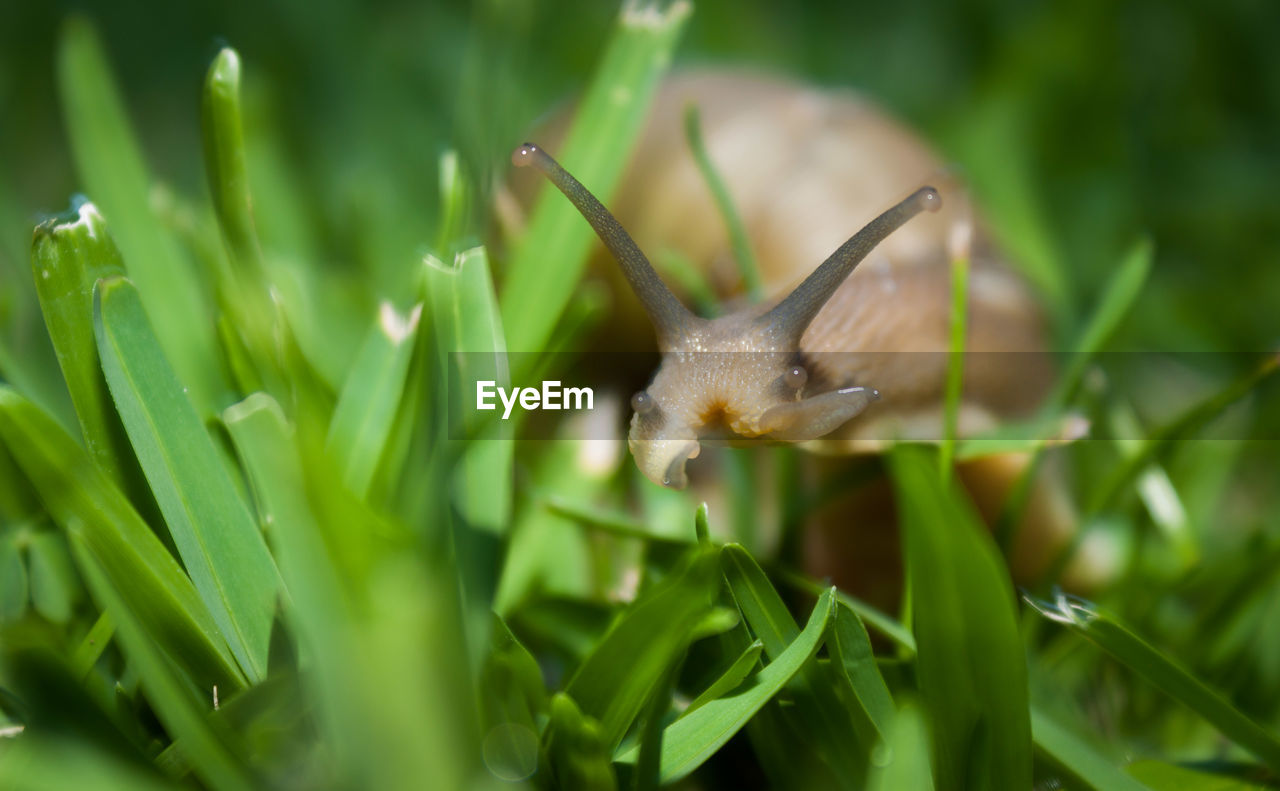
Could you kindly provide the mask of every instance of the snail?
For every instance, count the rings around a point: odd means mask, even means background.
[[[781,80],[716,71],[681,75],[664,84],[630,172],[615,202],[645,237],[658,237],[697,261],[708,262],[709,278],[726,293],[737,285],[727,261],[728,240],[705,229],[723,227],[689,155],[677,156],[680,124],[672,119],[691,100],[700,106],[711,153],[736,164],[722,170],[760,253],[766,300],[711,320],[694,315],[667,287],[621,222],[543,150],[529,143],[513,152],[513,165],[540,170],[583,214],[614,258],[653,327],[662,361],[650,384],[633,398],[629,446],[641,471],[653,482],[678,489],[687,485],[686,463],[698,456],[704,439],[762,439],[818,443],[828,453],[867,450],[886,438],[939,438],[951,302],[947,238],[967,232],[972,255],[966,348],[969,354],[960,420],[961,433],[974,433],[1036,405],[1051,377],[1035,299],[1002,264],[962,200],[944,202],[937,189],[916,186],[942,168],[916,136],[860,99],[801,88]],[[842,244],[833,240],[875,214]],[[822,265],[805,264],[824,248]],[[914,187],[908,196],[889,206],[892,197]]]
[[[735,433],[804,443],[803,476],[812,483],[858,479],[806,515],[798,548],[802,568],[891,610],[902,588],[893,489],[883,477],[850,475],[851,468],[890,440],[941,438],[951,310],[950,262],[960,247],[969,251],[965,360],[957,434],[970,437],[1033,411],[1052,387],[1053,369],[1039,303],[1031,289],[1005,263],[979,213],[927,145],[906,127],[855,94],[744,71],[704,69],[675,74],[661,85],[627,170],[610,203],[617,220],[529,147],[517,148],[513,164],[546,168],[561,180],[604,228],[605,246],[622,246],[623,266],[600,260],[592,272],[613,282],[615,294],[635,290],[640,298],[618,297],[601,337],[616,351],[654,343],[666,352],[650,383],[632,398],[631,450],[642,473],[659,486],[685,486],[687,466],[708,439]],[[1035,474],[1010,555],[1010,569],[1019,583],[1037,581],[1074,533],[1077,520],[1061,470],[1050,456]],[[727,229],[684,139],[681,117],[691,102],[700,110],[706,146],[745,224],[760,270],[764,301],[751,305],[732,254]],[[993,525],[1031,460],[1027,453],[1003,453],[960,462],[956,476],[985,520]],[[691,315],[636,250],[676,250],[699,271],[729,315],[712,323]],[[1067,589],[1088,593],[1115,575],[1118,553],[1088,538],[1059,578]],[[516,172],[498,197],[498,223],[509,233],[518,232],[524,207],[531,205],[536,182]],[[756,344],[745,330],[773,311],[795,333],[803,306],[817,311],[795,345]],[[862,264],[836,253],[835,284],[790,295],[845,243],[860,249],[874,239]],[[751,351],[683,352],[690,330],[708,332],[724,346]],[[535,139],[562,140],[571,115],[562,111],[540,126]],[[698,482],[700,499],[724,496],[713,471]],[[918,185],[933,182],[942,203]],[[873,232],[849,235],[870,222]]]

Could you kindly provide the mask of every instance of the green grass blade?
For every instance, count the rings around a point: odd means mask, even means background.
[[[1072,776],[1082,787],[1102,791],[1145,791],[1145,786],[1128,775],[1085,741],[1056,722],[1044,712],[1033,705],[1031,712],[1033,738],[1037,749],[1046,755],[1059,768]]]
[[[682,656],[692,637],[690,633],[712,609],[717,588],[719,548],[699,548],[690,554],[683,569],[660,582],[641,596],[608,632],[570,680],[566,690],[586,714],[599,721],[606,744],[611,752],[617,747],[670,665]]]
[[[200,292],[200,279],[178,241],[157,219],[150,206],[150,178],[98,37],[86,19],[73,18],[64,27],[58,49],[58,85],[69,140],[84,187],[111,224],[112,234],[143,297],[146,310],[170,359],[174,360],[180,379],[192,389],[192,399],[202,411],[215,405],[226,389],[218,367],[210,362],[219,359],[210,311]]]
[[[917,650],[915,638],[911,631],[898,620],[867,603],[838,590],[837,597],[841,604],[849,608],[868,626],[889,639],[908,657],[916,655]],[[809,592],[813,595],[818,595],[825,589],[822,584],[798,573],[784,570],[780,575],[789,585]]]
[[[1256,783],[1245,779],[1221,774],[1217,774],[1162,762],[1151,760],[1132,763],[1127,769],[1128,773],[1142,782],[1141,788],[1157,791],[1269,791],[1275,788],[1275,783],[1259,779]]]
[[[795,701],[795,711],[806,741],[832,767],[836,780],[853,783],[862,778],[866,771],[865,760],[876,738],[875,729],[862,707],[851,707],[830,692],[840,681],[835,669],[814,664],[803,668],[789,686]],[[722,558],[725,579],[752,633],[763,642],[765,654],[775,660],[796,638],[800,630],[781,597],[758,564],[744,548],[735,544],[725,545]]]
[[[216,55],[207,73],[204,88],[202,125],[206,166],[216,214],[233,263],[237,268],[237,273],[256,285],[265,283],[265,271],[253,217],[245,149],[240,99],[240,57],[232,48],[223,48]]]
[[[557,693],[551,701],[550,720],[545,739],[545,749],[552,774],[558,787],[586,791],[617,791],[617,779],[609,759],[610,750],[600,722],[582,712],[568,694]]]
[[[0,535],[0,624],[17,621],[25,614],[28,606],[30,587],[27,566],[22,557],[22,547],[20,542],[21,530],[10,529]]]
[[[95,331],[106,378],[122,420],[181,557],[198,591],[248,677],[256,682],[265,676],[271,627],[280,579],[259,529],[212,440],[164,356],[143,311],[137,291],[127,279],[115,278],[100,282],[95,293]]]
[[[908,789],[915,791],[933,791],[934,785],[930,765],[929,738],[924,716],[917,705],[907,704],[897,711],[888,737],[889,761],[885,764],[873,765],[868,774],[867,791],[898,791]]]
[[[294,430],[275,401],[267,394],[256,394],[224,412],[224,420],[247,469],[262,519],[271,521],[270,535],[290,596],[285,609],[312,671],[302,681],[312,686],[327,749],[333,750],[339,785],[356,788],[459,788],[477,763],[481,748],[471,740],[478,726],[469,719],[476,695],[465,672],[457,613],[456,582],[447,568],[429,567],[408,550],[399,527],[383,522],[350,495],[324,464],[308,466],[308,432],[301,426]]]
[[[951,251],[951,309],[949,329],[949,347],[944,399],[944,436],[940,448],[940,466],[944,484],[951,479],[963,386],[964,359],[967,319],[969,260],[968,241],[955,245],[961,249]],[[952,233],[970,234],[970,230],[966,228]]]
[[[46,504],[52,518],[66,531],[75,524],[117,589],[121,591],[132,614],[199,688],[210,688],[216,683],[227,695],[245,685],[244,677],[190,580],[116,487],[103,475],[80,446],[45,413],[9,389],[0,387],[0,436]]]
[[[1088,365],[1112,336],[1122,321],[1129,313],[1149,275],[1154,254],[1154,246],[1150,239],[1142,239],[1132,246],[1122,259],[1118,267],[1105,287],[1098,305],[1073,346],[1068,365],[1049,400],[1050,404],[1059,407],[1069,404],[1077,392]]]
[[[733,254],[747,294],[753,303],[759,302],[764,296],[758,264],[752,251],[744,224],[735,206],[727,186],[711,159],[704,142],[699,111],[695,105],[685,107],[684,118],[685,136],[700,172],[726,225]]]
[[[123,470],[131,466],[133,455],[118,419],[100,367],[93,331],[93,286],[100,278],[125,274],[120,255],[108,234],[105,223],[93,204],[84,202],[62,216],[47,221],[36,229],[32,252],[32,265],[35,283],[46,325],[78,418],[86,446],[97,464],[118,484],[124,481]]]
[[[183,752],[198,777],[214,789],[242,789],[250,787],[250,780],[233,755],[226,734],[217,732],[206,714],[206,709],[194,696],[194,691],[176,675],[154,643],[146,625],[136,618],[123,589],[111,576],[85,540],[80,527],[68,531],[73,552],[90,590],[104,611],[109,612],[116,625],[116,635],[126,655],[135,666],[147,699],[175,742],[181,742]],[[210,688],[207,706],[211,711],[213,692]]]
[[[627,154],[641,131],[652,96],[691,10],[690,3],[678,0],[662,10],[653,2],[625,4],[593,81],[578,108],[575,121],[560,151],[551,153],[606,204],[627,165]],[[542,194],[508,272],[502,299],[502,317],[510,347],[523,351],[543,350],[582,273],[593,233],[572,204],[549,188]]]
[[[1128,489],[1129,485],[1154,463],[1178,440],[1188,439],[1231,405],[1247,395],[1268,379],[1280,372],[1280,354],[1273,353],[1266,356],[1253,368],[1229,383],[1219,391],[1194,404],[1143,442],[1137,450],[1126,455],[1118,467],[1104,482],[1090,501],[1088,513],[1095,514],[1111,506],[1118,497]]]
[[[821,644],[834,608],[834,588],[820,596],[803,630],[798,630],[795,639],[767,665],[728,694],[711,701],[677,720],[665,729],[661,763],[662,783],[672,783],[682,778],[700,766],[735,734],[807,664]],[[619,757],[620,762],[633,762],[637,751],[633,750]]]
[[[1087,602],[1061,595],[1054,601],[1027,600],[1045,617],[1065,625],[1088,639],[1131,670],[1214,725],[1222,734],[1263,761],[1274,771],[1280,772],[1280,736],[1247,716],[1220,694],[1209,687],[1171,657],[1148,643],[1117,620],[1096,610]]]
[[[448,397],[460,405],[471,403],[477,381],[490,380],[505,388],[511,384],[502,325],[485,250],[481,246],[458,254],[451,268],[429,255],[423,263],[437,346],[437,356],[443,366],[449,367],[448,380],[453,388]],[[496,420],[482,422],[469,420],[451,430],[479,439],[468,446],[454,480],[455,496],[464,517],[470,526],[493,532],[505,532],[511,520],[513,446],[510,425]],[[470,409],[463,414],[474,415]]]
[[[64,624],[69,623],[80,592],[80,584],[74,570],[67,546],[61,536],[50,530],[41,530],[32,533],[27,547],[31,603],[35,611],[53,623]]]
[[[167,780],[155,772],[85,741],[26,735],[11,747],[0,750],[0,786],[11,791],[64,791],[71,788],[80,791],[174,791],[182,787]]]
[[[1025,788],[1031,785],[1031,742],[1025,657],[1015,618],[1015,601],[1008,574],[992,540],[967,503],[941,484],[936,463],[922,446],[897,445],[889,458],[905,533],[904,552],[918,651],[916,663],[921,699],[934,733],[935,777],[939,789],[980,788]]]
[[[733,661],[729,667],[689,704],[682,716],[686,716],[707,703],[723,697],[738,686],[755,667],[763,651],[763,643],[758,639],[753,642]]]
[[[876,663],[869,636],[861,620],[854,611],[841,604],[835,610],[833,624],[833,639],[829,638],[828,642],[833,670],[841,675],[842,685],[853,697],[845,706],[857,705],[863,710],[883,741],[888,739],[895,709],[887,686]]]
[[[337,460],[345,482],[358,497],[366,496],[385,451],[403,394],[416,340],[422,305],[417,305],[405,314],[399,313],[389,301],[380,305],[378,315],[353,363],[335,407],[325,447]]]

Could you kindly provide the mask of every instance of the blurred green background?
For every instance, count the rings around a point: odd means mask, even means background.
[[[1280,23],[1280,8],[1265,0],[1200,3],[1126,2],[841,3],[792,5],[713,1],[698,3],[676,55],[678,63],[732,62],[863,90],[922,131],[973,177],[998,216],[1002,201],[1027,201],[1061,261],[1073,308],[1084,311],[1122,249],[1143,231],[1158,240],[1155,275],[1124,332],[1122,349],[1255,350],[1274,347],[1278,339],[1280,232],[1272,186],[1280,165],[1280,67],[1271,48]],[[9,186],[3,235],[6,272],[25,273],[25,218],[62,208],[76,184],[55,98],[53,47],[59,23],[69,12],[86,11],[100,27],[155,174],[191,195],[204,191],[198,157],[198,80],[218,41],[236,45],[247,65],[251,123],[275,124],[287,164],[308,198],[297,218],[320,230],[326,259],[346,264],[359,259],[360,236],[371,234],[401,261],[431,232],[437,155],[447,146],[460,145],[478,170],[490,173],[534,117],[582,88],[600,54],[615,8],[601,2],[355,3],[9,3],[0,37],[0,178]],[[289,242],[288,230],[260,217],[266,244]],[[991,164],[1007,164],[1016,174],[987,174]]]
[[[233,765],[278,786],[299,766],[314,780],[333,762],[352,783],[383,777],[411,786],[412,773],[439,757],[452,779],[477,773],[492,706],[531,704],[535,748],[609,773],[613,757],[559,733],[579,715],[545,698],[595,657],[606,656],[605,628],[621,612],[620,588],[640,586],[644,596],[676,578],[682,552],[700,560],[689,529],[693,503],[641,481],[627,459],[595,479],[573,443],[525,444],[483,461],[504,473],[492,492],[473,481],[459,493],[452,466],[466,451],[421,439],[439,425],[428,328],[395,391],[362,395],[391,414],[352,502],[306,432],[308,416],[324,427],[354,376],[349,369],[381,300],[431,300],[453,286],[448,275],[424,287],[418,262],[427,251],[446,258],[491,234],[491,195],[513,147],[538,118],[585,89],[595,73],[619,10],[612,2],[15,3],[0,8],[0,370],[18,388],[74,424],[30,277],[32,227],[83,191],[60,101],[57,51],[68,18],[88,18],[100,35],[155,185],[150,201],[165,230],[183,241],[193,259],[222,260],[201,152],[201,91],[210,61],[224,44],[238,50],[242,63],[249,183],[268,273],[312,276],[313,322],[297,321],[308,363],[318,369],[287,384],[312,397],[284,405],[331,555],[310,570],[367,606],[330,621],[289,622],[304,661],[273,643],[270,681],[245,691],[253,730]],[[979,696],[1012,706],[990,722],[1015,730],[1047,711],[1079,735],[1100,731],[1105,772],[1132,759],[1270,761],[1280,755],[1280,432],[1275,376],[1228,416],[1229,441],[1140,445],[1114,439],[1194,435],[1195,419],[1217,416],[1234,378],[1280,347],[1280,3],[1246,0],[1213,3],[1128,2],[697,3],[675,52],[674,66],[727,62],[830,86],[857,88],[919,130],[962,171],[1053,315],[1057,348],[1078,349],[1077,341],[1118,290],[1112,280],[1138,239],[1154,242],[1153,266],[1132,302],[1115,301],[1115,331],[1099,350],[1204,352],[1194,370],[1106,354],[1099,364],[1121,388],[1091,374],[1070,404],[1094,421],[1097,440],[1062,452],[1082,533],[1108,540],[1121,561],[1100,602],[1227,698],[1194,704],[1155,681],[1165,661],[1120,638],[1086,634],[1094,643],[1022,609],[990,632],[963,630],[954,644],[928,644],[930,607],[964,599],[979,622],[1014,596],[986,535],[931,530],[969,521],[967,506],[935,488],[921,458],[867,464],[910,493],[921,535],[958,551],[980,571],[959,569],[958,596],[941,584],[916,603],[916,623],[867,621],[902,723],[919,691],[928,717],[938,657],[974,658],[962,682],[1019,667],[1025,648],[1031,704],[1017,681]],[[123,678],[128,690],[108,709],[128,723],[137,755],[187,777],[169,720],[156,725],[167,700],[130,677],[137,659],[123,632],[91,674],[106,689]],[[812,502],[767,507],[752,476],[772,474],[754,461],[725,469],[726,510],[714,525],[754,550],[750,524],[776,520],[795,528]],[[66,660],[98,620],[68,557],[62,621],[23,610],[20,624]],[[733,650],[686,644],[646,666],[683,694],[700,690]],[[307,636],[366,652],[338,657],[320,688],[299,692],[293,665],[306,666]],[[787,591],[802,620],[818,581],[783,582],[793,570],[762,557],[748,588]],[[1057,783],[1054,767],[1091,767],[1093,753],[1074,763],[1070,739],[1036,730],[1036,778]],[[30,537],[64,534],[29,496],[30,520],[5,525],[6,562],[21,563]],[[731,784],[748,747],[735,738],[701,776]],[[599,675],[594,690],[569,687],[579,704],[612,705],[611,688],[628,680]],[[220,753],[192,754],[198,783],[235,787],[211,767]],[[57,711],[52,670],[21,691]],[[540,664],[528,673],[528,655],[503,628],[484,626],[492,604]],[[464,176],[442,190],[441,155],[456,149]],[[334,735],[361,735],[338,759],[314,747]],[[894,731],[902,755],[923,755],[918,730]],[[156,528],[164,527],[144,486],[132,504]],[[492,671],[479,704],[458,677]],[[444,748],[419,752],[394,736],[439,737]],[[334,711],[354,712],[350,731],[323,731]],[[1251,744],[1240,711],[1271,729]],[[18,706],[0,698],[1,728],[17,721]],[[308,581],[308,569],[281,569],[292,590]],[[83,743],[112,744],[118,721]],[[1065,599],[1047,605],[1053,618],[1071,620]],[[498,289],[511,262],[492,254]],[[917,544],[909,563],[940,559]],[[768,764],[753,720],[755,760]],[[1174,417],[1196,403],[1189,429]]]

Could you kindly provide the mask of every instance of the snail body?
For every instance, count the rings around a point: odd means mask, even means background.
[[[973,433],[1034,404],[1049,380],[1036,301],[996,257],[963,200],[945,200],[923,181],[941,175],[940,163],[912,133],[854,96],[805,89],[784,81],[730,72],[694,72],[665,83],[615,203],[618,220],[540,148],[526,143],[512,157],[516,165],[533,165],[550,177],[595,228],[653,326],[662,361],[632,419],[629,444],[641,470],[653,482],[678,488],[686,484],[685,466],[707,438],[818,441],[823,450],[840,453],[866,449],[889,437],[941,437],[941,409],[951,306],[948,237],[969,233],[972,257],[966,349],[970,353],[961,412],[961,433]],[[722,221],[680,136],[679,115],[690,102],[700,107],[708,149],[733,194],[759,256],[765,300],[744,305]],[[706,268],[705,275],[734,311],[713,320],[690,312],[654,272],[641,248],[661,244],[676,249]],[[1015,367],[1006,352],[1021,352]]]

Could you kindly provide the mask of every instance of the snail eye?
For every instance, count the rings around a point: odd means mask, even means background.
[[[789,368],[784,375],[784,380],[787,386],[793,389],[798,389],[804,386],[808,378],[808,373],[804,367],[796,365]]]
[[[632,396],[630,401],[632,409],[638,414],[646,414],[654,410],[656,406],[656,402],[652,396],[645,391],[641,391],[636,393]]]

